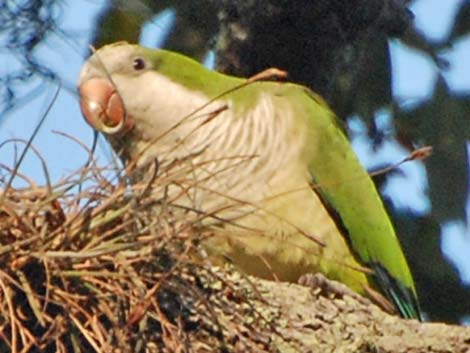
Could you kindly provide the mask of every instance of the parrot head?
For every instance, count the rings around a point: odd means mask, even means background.
[[[137,87],[141,81],[141,75],[146,68],[146,64],[144,60],[139,57],[131,47],[126,50],[115,51],[109,50],[102,50],[99,54],[95,53],[83,68],[80,75],[79,82],[80,107],[85,118],[89,125],[98,131],[110,136],[124,133],[131,130],[134,126],[134,122],[133,117],[128,114],[126,106],[131,106],[132,99],[128,94],[134,87],[136,96],[138,93]],[[120,77],[124,75],[134,78],[131,83],[131,88],[129,84],[123,85],[119,85]],[[124,103],[124,97],[126,97],[126,103]]]
[[[95,52],[85,64],[81,71],[78,84],[81,110],[88,124],[96,130],[105,134],[112,144],[118,142],[122,145],[129,133],[134,135],[133,140],[150,142],[159,139],[159,145],[174,145],[195,128],[188,117],[208,101],[208,90],[215,88],[207,82],[214,82],[210,78],[211,72],[195,61],[179,54],[162,50],[149,49],[123,42],[118,42],[104,47]]]

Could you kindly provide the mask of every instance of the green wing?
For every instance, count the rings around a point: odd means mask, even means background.
[[[292,96],[301,97],[298,103],[305,110],[306,121],[309,131],[309,140],[313,143],[306,149],[306,155],[315,190],[333,215],[338,227],[346,238],[353,252],[358,260],[373,270],[374,274],[370,275],[369,279],[395,306],[404,317],[421,319],[414,283],[407,263],[386,210],[370,177],[360,163],[338,123],[337,119],[324,101],[306,88],[295,86],[291,86],[303,91]]]

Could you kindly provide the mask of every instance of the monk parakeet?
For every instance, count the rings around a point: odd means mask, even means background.
[[[136,161],[143,168],[157,158],[161,162],[173,163],[172,175],[176,179],[168,191],[173,202],[195,212],[208,214],[215,234],[205,244],[211,253],[222,255],[248,274],[294,282],[303,274],[320,272],[332,279],[342,282],[358,293],[371,297],[381,294],[403,317],[420,318],[414,283],[394,229],[371,179],[358,160],[333,113],[321,98],[304,86],[286,82],[250,80],[225,75],[208,69],[192,59],[170,51],[152,49],[121,42],[106,46],[96,51],[85,64],[79,77],[79,89],[82,112],[90,125],[106,135],[112,146],[124,161]]]

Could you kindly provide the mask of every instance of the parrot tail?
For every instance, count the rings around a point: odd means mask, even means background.
[[[373,271],[373,280],[385,295],[388,300],[394,305],[402,317],[412,319],[416,319],[420,321],[424,321],[417,297],[413,289],[405,286],[400,282],[393,278],[387,270],[377,262],[368,264]]]

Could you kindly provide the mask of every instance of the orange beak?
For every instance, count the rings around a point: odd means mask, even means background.
[[[123,101],[115,87],[108,79],[102,78],[92,78],[82,83],[79,88],[80,102],[81,111],[89,125],[98,131],[110,135],[122,134],[132,129],[134,124],[132,119],[127,115]]]

